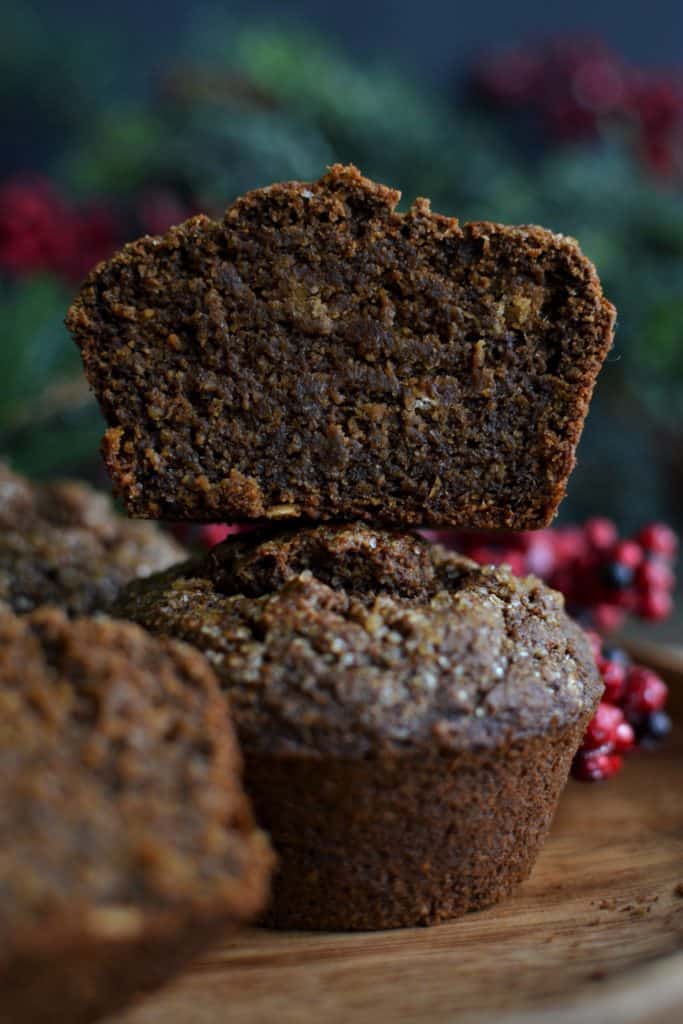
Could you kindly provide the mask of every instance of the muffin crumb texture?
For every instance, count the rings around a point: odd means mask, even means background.
[[[89,276],[66,319],[108,424],[102,450],[112,478],[131,515],[148,518],[223,520],[254,518],[371,521],[397,526],[541,527],[551,519],[563,495],[596,377],[612,340],[615,310],[604,298],[594,269],[574,240],[534,226],[510,227],[486,222],[467,224],[432,212],[426,199],[418,199],[405,214],[396,211],[400,193],[362,177],[354,167],[335,166],[318,183],[282,183],[244,195],[217,221],[197,216],[162,236],[133,241]]]
[[[67,619],[61,611],[46,609],[22,617],[0,614],[0,968],[0,1021],[51,1023],[59,1006],[59,1019],[78,1024],[115,1010],[138,992],[153,988],[174,974],[228,928],[259,913],[265,902],[272,857],[265,836],[255,826],[241,784],[241,762],[225,706],[210,668],[197,652],[175,641],[154,639],[133,624],[104,619]]]

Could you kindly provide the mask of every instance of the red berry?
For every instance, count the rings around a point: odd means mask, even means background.
[[[543,578],[547,579],[554,570],[556,562],[556,552],[550,531],[540,531],[536,534],[532,535],[526,546],[527,567],[526,571]]]
[[[586,538],[583,531],[579,528],[575,527],[565,527],[554,530],[555,554],[558,563],[572,562],[586,552]]]
[[[602,652],[602,638],[596,631],[587,629],[585,633],[589,641],[593,655],[596,661],[596,663],[601,656]]]
[[[650,75],[639,83],[633,98],[635,112],[639,117],[646,134],[665,138],[674,130],[683,112],[683,92],[677,83],[668,78]]]
[[[622,721],[617,727],[615,731],[614,748],[616,753],[625,753],[631,750],[635,744],[635,734],[631,725],[627,721]]]
[[[666,703],[668,696],[668,688],[662,679],[653,671],[643,666],[633,666],[628,670],[623,705],[629,717],[648,713],[662,709]]]
[[[202,544],[208,548],[215,546],[225,540],[229,533],[229,528],[224,524],[205,524],[200,529],[200,540]]]
[[[578,554],[571,564],[571,571],[581,577],[584,582],[593,580],[601,564],[602,556],[598,553],[586,547],[582,552]]]
[[[599,705],[587,728],[582,744],[582,749],[589,750],[595,750],[608,747],[613,748],[617,738],[617,729],[624,721],[624,716],[621,709],[610,703],[602,701]]]
[[[614,546],[611,556],[612,561],[631,569],[635,569],[640,565],[643,560],[643,550],[641,545],[631,540],[626,540],[618,543]]]
[[[626,89],[623,71],[610,55],[591,57],[578,67],[574,75],[572,85],[574,95],[581,106],[598,113],[603,114],[617,110],[622,106],[626,95]]]
[[[536,531],[519,531],[509,534],[509,539],[511,544],[526,552],[535,542],[537,538],[546,536],[552,532],[549,530],[538,530]]]
[[[600,660],[599,667],[605,687],[605,692],[604,696],[605,700],[613,702],[619,701],[623,695],[626,681],[626,669],[624,665],[614,661]]]
[[[199,534],[200,543],[209,548],[224,541],[228,536],[250,531],[253,528],[251,524],[206,524],[200,527]]]
[[[115,217],[107,208],[96,206],[75,210],[64,202],[48,181],[26,179],[6,182],[0,188],[0,267],[14,274],[29,274],[45,270],[73,279],[79,279],[92,265],[110,254],[118,241]]]
[[[593,548],[601,551],[611,549],[617,541],[618,535],[616,526],[611,520],[601,517],[595,517],[586,521],[584,525],[584,530],[587,541]]]
[[[63,263],[63,271],[72,280],[79,280],[95,265],[109,256],[115,248],[117,243],[116,220],[113,212],[102,206],[92,206],[79,214],[74,220],[74,229],[76,233],[76,242],[73,255],[69,263]]]
[[[594,782],[607,780],[619,771],[623,764],[623,759],[619,754],[594,751],[586,752],[581,751],[575,756],[572,766],[572,776],[578,780]]]
[[[552,588],[559,591],[569,600],[573,597],[575,589],[576,580],[574,574],[568,569],[565,569],[554,572],[550,580],[550,584]]]
[[[638,541],[646,551],[666,557],[673,558],[676,553],[678,545],[678,539],[674,531],[665,524],[656,522],[649,524],[642,528],[638,535]]]
[[[54,191],[50,183],[41,179],[19,179],[5,182],[0,189],[0,267],[14,274],[36,273],[43,270],[59,272],[64,260],[70,259],[77,244],[75,226],[72,216]]]
[[[482,546],[473,546],[468,552],[468,557],[479,564],[484,565],[497,564],[499,561],[499,555],[494,549]]]
[[[641,157],[649,169],[661,178],[671,178],[675,172],[677,164],[676,157],[676,152],[671,140],[666,134],[662,137],[661,132],[645,129],[641,145]]]
[[[599,603],[593,608],[592,613],[593,620],[596,627],[600,632],[609,633],[617,629],[622,623],[625,617],[624,610],[612,604],[604,603]]]
[[[672,611],[673,607],[673,600],[669,590],[653,590],[643,595],[638,606],[638,611],[641,617],[649,621],[660,621],[668,618]]]
[[[595,137],[597,129],[597,118],[594,112],[582,107],[573,96],[555,96],[551,93],[543,100],[542,109],[546,128],[557,138],[566,142]]]
[[[669,564],[660,557],[646,558],[639,567],[636,578],[638,584],[643,590],[664,591],[672,590],[675,584],[675,578],[674,573]]]
[[[610,596],[611,601],[620,608],[626,611],[635,612],[639,606],[640,596],[637,591],[630,587],[613,592]]]

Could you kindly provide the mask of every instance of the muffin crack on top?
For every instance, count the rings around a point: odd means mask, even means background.
[[[364,929],[435,923],[497,901],[528,875],[546,833],[573,756],[603,688],[585,634],[565,613],[562,597],[533,578],[516,579],[507,568],[482,567],[410,533],[393,532],[359,523],[249,531],[174,569],[128,585],[117,600],[116,611],[158,634],[182,638],[202,650],[213,666],[227,698],[245,759],[245,783],[259,819],[272,835],[280,861],[265,922],[283,928]]]
[[[615,312],[602,293],[598,276],[574,240],[534,226],[510,227],[487,222],[467,224],[432,212],[426,199],[418,199],[405,214],[397,211],[399,192],[365,179],[356,168],[336,165],[317,183],[282,183],[241,196],[218,221],[200,215],[158,237],[136,240],[91,272],[66,320],[81,351],[86,372],[109,426],[103,442],[104,460],[129,512],[138,517],[203,520],[252,518],[373,521],[396,526],[540,527],[551,519],[563,495],[595,380],[612,340]]]
[[[518,580],[505,568],[483,567],[410,534],[388,533],[359,523],[278,533],[256,531],[213,549],[207,556],[132,585],[123,592],[116,610],[157,632],[181,637],[204,650],[227,691],[240,738],[249,749],[302,749],[364,756],[377,745],[398,750],[436,742],[447,747],[503,744],[511,729],[528,736],[581,716],[600,691],[597,674],[583,632],[565,614],[562,598],[535,579]]]

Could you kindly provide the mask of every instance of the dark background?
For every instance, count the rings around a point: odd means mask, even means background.
[[[497,42],[517,42],[544,33],[582,32],[599,35],[630,60],[656,67],[681,61],[683,40],[683,4],[678,0],[656,0],[652,2],[621,0],[574,0],[568,4],[543,0],[490,0],[486,2],[449,3],[442,0],[341,0],[337,3],[323,0],[235,0],[229,3],[211,5],[241,18],[297,23],[334,34],[359,55],[394,54],[408,71],[412,69],[440,82],[447,81],[454,71],[481,48]],[[198,13],[210,5],[171,0],[117,0],[108,14],[90,0],[43,0],[31,6],[49,20],[62,14],[79,16],[84,26],[107,17],[119,25],[129,41],[128,57],[143,65],[160,60],[195,23]]]

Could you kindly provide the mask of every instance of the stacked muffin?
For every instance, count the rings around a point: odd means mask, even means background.
[[[614,313],[576,242],[539,228],[459,223],[431,212],[426,199],[398,214],[398,193],[364,179],[354,167],[334,167],[319,183],[275,185],[239,199],[219,222],[198,216],[161,237],[138,240],[93,271],[67,318],[108,423],[104,459],[130,514],[142,518],[276,520],[169,569],[182,555],[149,524],[121,524],[88,492],[68,484],[35,489],[7,471],[0,472],[0,700],[2,704],[0,989],[14,1019],[48,1020],[58,992],[71,1021],[90,1020],[166,977],[227,927],[262,910],[272,862],[266,841],[249,816],[227,705],[242,749],[247,792],[280,857],[266,920],[279,927],[369,929],[436,922],[498,900],[529,873],[601,687],[586,639],[565,614],[561,598],[539,583],[450,554],[408,532],[419,525],[534,528],[548,522],[562,497],[597,373],[611,342]],[[75,617],[106,608],[139,624]]]
[[[130,586],[119,599],[118,611],[159,635],[179,637],[204,651],[227,694],[245,758],[245,781],[260,823],[270,832],[281,860],[266,921],[282,928],[369,929],[433,923],[493,903],[529,874],[588,720],[602,689],[584,634],[564,613],[561,597],[533,579],[516,580],[507,569],[483,568],[411,535],[357,525],[301,528],[290,534],[252,534],[214,549],[206,558]]]
[[[335,166],[318,182],[275,185],[238,199],[219,222],[196,217],[163,236],[132,242],[89,276],[67,319],[109,426],[103,444],[105,461],[130,514],[147,518],[287,520],[284,529],[263,528],[223,544],[205,556],[126,587],[115,609],[155,633],[187,640],[206,654],[226,692],[245,759],[246,786],[281,859],[267,920],[281,927],[374,928],[434,922],[497,900],[530,871],[601,686],[586,640],[565,614],[561,598],[534,579],[516,580],[504,569],[483,569],[399,530],[424,525],[533,528],[547,524],[562,497],[596,377],[611,343],[615,312],[602,295],[596,272],[574,241],[539,228],[460,223],[432,213],[426,200],[397,213],[398,193],[364,179],[354,167]]]

